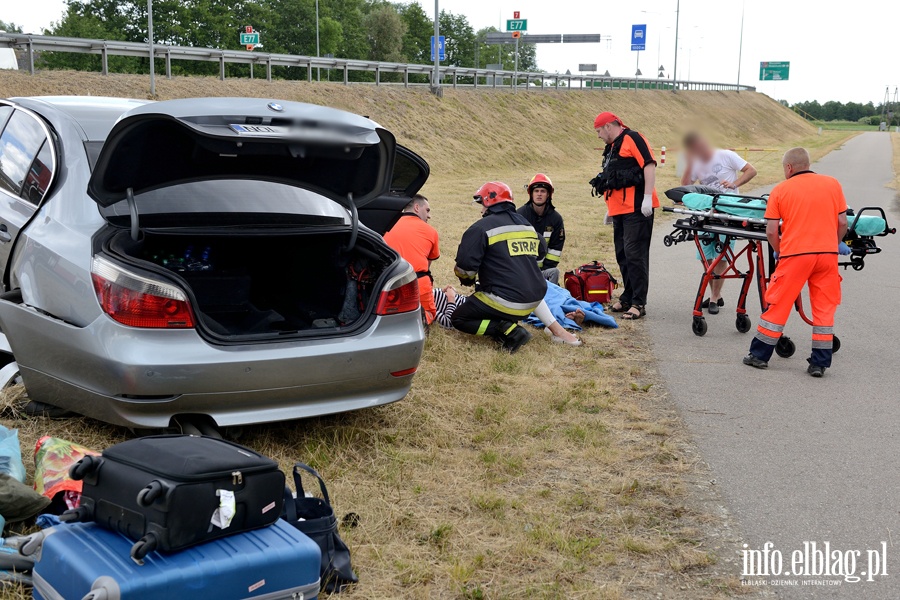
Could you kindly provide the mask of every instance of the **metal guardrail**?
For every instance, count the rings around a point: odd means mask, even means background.
[[[167,79],[172,77],[171,60],[219,62],[219,78],[225,80],[225,64],[245,64],[255,66],[265,66],[267,80],[272,81],[272,66],[303,68],[307,70],[307,81],[313,81],[313,69],[343,70],[343,84],[349,84],[349,71],[375,72],[375,85],[382,84],[381,77],[383,73],[403,73],[403,85],[410,86],[409,75],[424,75],[431,79],[433,72],[433,65],[395,63],[256,52],[241,50],[227,50],[154,44],[154,59],[165,61],[165,72]],[[453,87],[464,85],[472,87],[504,87],[532,89],[548,87],[563,89],[655,89],[741,91],[755,91],[755,87],[735,84],[627,77],[605,77],[597,75],[576,75],[494,70],[447,66],[440,68],[441,83],[446,82]],[[101,55],[101,73],[108,74],[108,56],[123,56],[149,58],[149,45],[145,43],[22,34],[0,33],[0,46],[20,49],[26,52],[29,73],[34,74],[35,53],[46,51]],[[461,83],[459,78],[471,78],[472,83]]]

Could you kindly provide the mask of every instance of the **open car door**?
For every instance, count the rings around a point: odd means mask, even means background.
[[[426,182],[430,172],[429,166],[425,160],[407,148],[396,145],[394,165],[389,192],[378,197],[358,209],[359,219],[365,226],[379,234],[383,235],[392,228],[399,218],[403,209]]]

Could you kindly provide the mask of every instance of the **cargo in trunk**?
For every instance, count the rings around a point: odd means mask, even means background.
[[[114,234],[108,246],[109,252],[136,266],[153,271],[187,291],[200,331],[224,341],[248,341],[295,335],[320,335],[347,333],[364,324],[372,316],[382,273],[398,259],[369,233],[360,232],[353,249],[347,250],[351,235],[347,230],[288,233],[263,229],[255,232],[251,230],[241,233],[181,233],[144,231],[139,241],[133,241],[126,232]]]

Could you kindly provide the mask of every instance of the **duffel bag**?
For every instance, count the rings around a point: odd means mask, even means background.
[[[83,482],[81,505],[63,516],[65,520],[92,521],[105,528],[122,533],[136,541],[131,551],[132,558],[139,562],[151,551],[174,551],[222,537],[270,525],[282,514],[285,478],[276,462],[248,448],[217,438],[183,435],[164,435],[134,439],[109,447],[99,456],[87,456],[72,466],[69,476]]]

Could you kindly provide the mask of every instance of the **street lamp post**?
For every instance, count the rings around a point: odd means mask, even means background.
[[[153,26],[152,7],[152,0],[147,0],[148,12],[148,38],[150,62],[150,96],[156,96],[155,73],[154,46]]]
[[[738,94],[740,90],[741,59],[742,61],[742,44],[744,28],[745,2],[742,2],[742,12],[741,25],[739,47],[739,53],[737,73],[737,78]]]
[[[680,0],[677,0],[676,13],[675,42],[675,50],[673,74],[673,91],[677,91],[677,74],[678,52],[678,37],[679,31],[680,9]]]
[[[320,43],[319,20],[319,0],[316,0],[315,9],[316,7],[316,57],[319,58],[320,56]],[[317,81],[320,81],[321,69],[320,67],[317,67]]]

